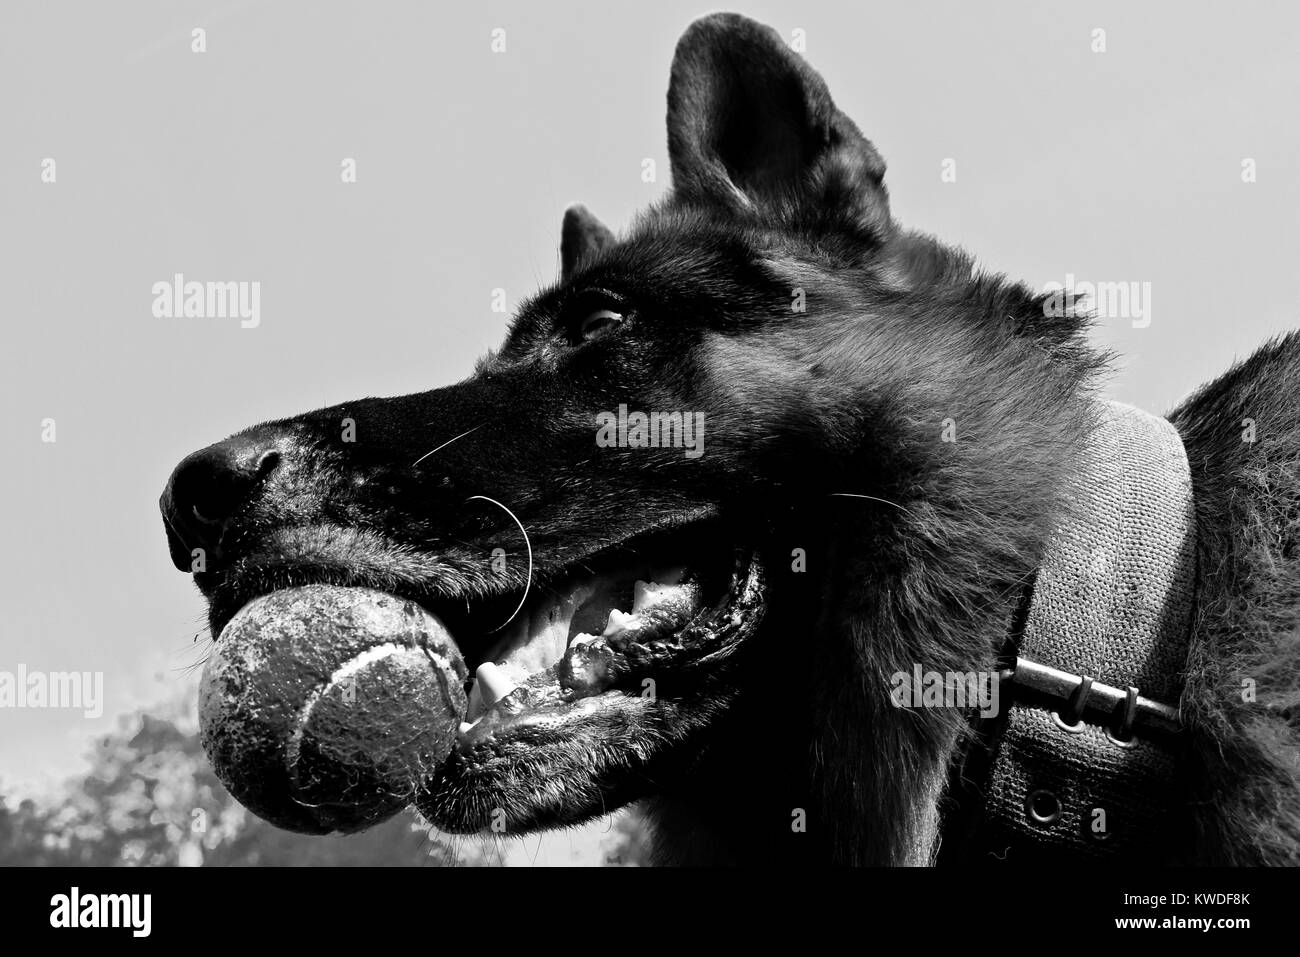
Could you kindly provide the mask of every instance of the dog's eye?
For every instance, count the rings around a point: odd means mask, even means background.
[[[603,308],[594,310],[584,317],[577,329],[577,339],[581,342],[588,341],[615,328],[623,323],[625,319],[624,315],[612,309]]]

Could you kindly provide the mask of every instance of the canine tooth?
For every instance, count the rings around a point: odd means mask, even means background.
[[[478,667],[476,674],[477,685],[481,690],[481,696],[485,707],[490,707],[512,692],[516,686],[509,676],[496,664],[492,662],[485,662]]]
[[[580,647],[595,640],[596,636],[586,633],[578,633],[569,644],[570,648]]]
[[[477,722],[460,722],[458,729],[459,733],[463,735],[469,732],[474,727]]]
[[[641,621],[633,614],[628,614],[614,608],[610,613],[606,627],[602,635],[607,636],[636,627]]]

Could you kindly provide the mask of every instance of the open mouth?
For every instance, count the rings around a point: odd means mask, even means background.
[[[528,600],[493,643],[475,655],[470,644],[466,659],[474,677],[468,690],[469,706],[458,744],[462,750],[488,744],[495,738],[541,723],[553,727],[569,713],[590,713],[602,697],[633,695],[652,699],[658,693],[679,697],[688,693],[734,651],[761,611],[762,570],[754,552],[736,548],[696,549],[690,562],[681,562],[683,551],[657,541],[652,548],[634,550],[659,557],[615,564],[597,559],[591,569],[563,576]]]
[[[427,819],[446,831],[468,833],[503,827],[512,833],[576,824],[646,795],[649,785],[688,766],[696,737],[731,700],[733,684],[728,677],[763,618],[766,597],[763,567],[756,550],[718,544],[725,536],[697,528],[620,549],[606,559],[598,557],[542,586],[491,643],[462,645],[472,675],[467,716],[451,752],[414,802]],[[472,633],[472,620],[448,624],[453,634]]]
[[[487,825],[483,815],[491,807],[514,806],[519,824],[533,828],[574,822],[634,796],[629,790],[659,753],[682,741],[715,713],[719,683],[735,654],[762,619],[766,591],[758,551],[732,544],[720,524],[705,520],[638,535],[554,569],[544,567],[521,589],[502,589],[477,598],[439,592],[382,571],[382,562],[358,561],[354,540],[300,550],[278,542],[275,556],[250,556],[204,581],[215,634],[245,602],[274,590],[313,583],[375,588],[418,603],[441,620],[455,640],[468,668],[467,711],[450,755],[424,785],[415,803],[445,830],[476,831]]]

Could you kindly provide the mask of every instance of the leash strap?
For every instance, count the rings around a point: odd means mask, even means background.
[[[1159,842],[1176,800],[1177,706],[1182,690],[1196,586],[1196,537],[1192,482],[1181,438],[1168,421],[1124,404],[1106,402],[1093,440],[1084,451],[1076,497],[1081,507],[1064,521],[1050,541],[1035,582],[1009,686],[1004,679],[1003,696],[1012,700],[994,747],[984,800],[984,832],[993,840],[1048,852],[1096,857],[1146,851]]]

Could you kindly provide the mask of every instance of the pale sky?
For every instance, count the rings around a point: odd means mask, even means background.
[[[388,3],[5,2],[0,7],[0,272],[6,312],[0,358],[0,504],[7,545],[0,553],[0,669],[103,671],[104,716],[91,720],[74,711],[0,709],[0,781],[10,794],[77,771],[87,742],[128,709],[191,691],[203,610],[197,591],[169,562],[156,502],[168,473],[183,455],[252,423],[368,394],[402,394],[456,381],[503,335],[508,316],[490,311],[492,289],[504,288],[511,305],[556,274],[561,213],[580,200],[617,230],[668,187],[663,104],[672,47],[689,21],[713,8],[695,3]],[[1300,96],[1300,7],[1273,3],[796,3],[735,7],[789,35],[798,29],[837,101],[884,154],[897,219],[969,248],[984,265],[1040,286],[1077,279],[1150,283],[1150,325],[1107,321],[1097,339],[1125,355],[1110,395],[1160,412],[1275,334],[1300,325],[1293,280],[1300,255],[1300,127],[1293,121]],[[261,281],[261,323],[154,317],[151,286],[180,272],[193,279]],[[544,845],[538,862],[563,859],[593,842],[564,834]],[[192,28],[206,28],[207,53],[191,52]],[[357,183],[340,182],[343,159],[356,159]],[[55,419],[57,442],[41,442],[43,419]],[[493,29],[506,30],[506,52],[490,51]],[[657,181],[642,182],[644,158],[657,161]],[[55,182],[41,182],[44,160],[55,160]],[[940,177],[946,159],[955,161],[956,182]],[[1241,180],[1247,158],[1258,181]]]

